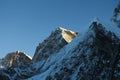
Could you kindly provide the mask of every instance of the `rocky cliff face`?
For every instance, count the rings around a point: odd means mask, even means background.
[[[37,46],[34,57],[33,58],[33,62],[37,62],[43,59],[46,59],[51,55],[58,52],[62,47],[63,49],[63,45],[64,46],[73,40],[74,38],[77,34],[77,32],[72,32],[74,31],[67,30],[63,28],[60,27],[58,28],[54,31],[52,32],[50,36]]]

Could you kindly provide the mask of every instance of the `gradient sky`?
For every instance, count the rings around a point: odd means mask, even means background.
[[[82,32],[86,30],[87,29],[90,22],[94,17],[99,17],[99,19],[106,22],[109,21],[113,13],[114,7],[116,7],[117,4],[119,0],[0,0],[0,58],[4,57],[7,53],[12,52],[18,50],[22,51],[30,55],[31,56],[33,56],[37,45],[50,35],[51,32],[55,29],[60,26],[64,28],[69,29],[75,31]]]

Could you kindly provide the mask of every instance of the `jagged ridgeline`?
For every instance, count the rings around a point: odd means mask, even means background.
[[[41,73],[27,80],[40,80],[38,79],[45,80],[119,80],[120,78],[120,38],[120,34],[118,34],[115,30],[114,32],[115,27],[111,28],[113,29],[108,29],[110,28],[105,26],[97,19],[93,21],[89,27],[88,31],[83,35],[78,34],[74,40],[70,43],[65,46],[58,52],[52,55],[46,60],[41,60],[40,62],[40,66],[41,66],[38,73]],[[116,30],[119,31],[119,29]]]
[[[0,60],[0,66],[1,64],[0,73],[0,79],[3,80],[119,80],[120,78],[120,29],[116,27],[112,27],[106,26],[97,19],[96,19],[91,22],[91,23],[87,31],[83,34],[79,34],[78,32],[74,32],[60,27],[56,29],[50,35],[50,36],[37,46],[33,59],[29,57],[29,56],[22,52],[18,51],[10,53],[4,58]]]

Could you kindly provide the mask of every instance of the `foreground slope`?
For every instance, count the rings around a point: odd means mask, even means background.
[[[107,26],[107,28],[97,21],[93,21],[88,30],[84,35],[78,35],[71,43],[66,46],[63,47],[59,52],[48,58],[48,59],[41,70],[45,70],[42,73],[38,74],[35,76],[28,79],[29,80],[119,80],[120,78],[120,40],[119,35],[114,32],[114,30],[110,30]],[[51,65],[49,66],[48,66],[49,64]],[[51,64],[49,63],[53,63]]]

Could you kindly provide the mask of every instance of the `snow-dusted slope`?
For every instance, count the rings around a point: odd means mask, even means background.
[[[40,68],[41,73],[37,74],[37,75],[30,78],[27,80],[119,80],[120,78],[120,40],[117,33],[107,27],[103,26],[104,25],[97,21],[93,21],[88,30],[84,35],[79,35],[70,43],[62,48],[58,53],[54,54],[47,59],[42,67],[43,68]],[[39,65],[37,66],[37,63],[36,64],[37,67],[40,67],[42,65]]]
[[[77,35],[77,33],[69,30],[64,29],[64,28],[59,27],[54,31],[52,32],[50,36],[37,46],[33,59],[33,62],[38,62],[38,61],[46,59],[51,55],[58,52],[62,47],[63,49],[63,45],[64,46],[70,42],[71,42],[73,38]]]

